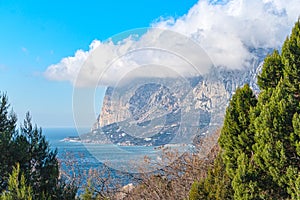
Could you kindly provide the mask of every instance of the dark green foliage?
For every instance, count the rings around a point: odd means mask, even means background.
[[[262,91],[268,88],[275,88],[282,77],[283,75],[283,65],[281,61],[281,56],[280,56],[278,51],[276,50],[270,55],[269,55],[265,58],[261,74],[259,76],[258,74],[257,83]]]
[[[265,59],[262,71],[258,78],[258,83],[260,87],[261,91],[257,102],[247,85],[241,89],[237,89],[236,93],[232,98],[230,104],[227,109],[223,127],[220,137],[219,143],[222,148],[222,157],[226,168],[226,172],[231,179],[231,183],[234,195],[234,199],[300,199],[300,20],[294,26],[291,36],[287,38],[283,46],[281,56],[276,50]],[[207,199],[210,195],[208,188],[215,188],[214,181],[210,181],[211,178],[208,175],[206,179],[194,184],[192,189],[191,194],[197,198]]]
[[[290,135],[293,131],[292,122],[294,111],[294,105],[291,96],[287,93],[280,83],[274,91],[271,97],[269,102],[265,104],[261,111],[260,115],[256,118],[255,122],[255,127],[256,133],[255,138],[256,144],[254,145],[255,155],[255,159],[256,163],[260,166],[260,168],[267,172],[279,186],[283,186],[286,181],[283,173],[288,165],[292,162],[292,156],[295,149],[291,146],[290,139]]]
[[[20,164],[20,166],[25,175],[26,179],[32,187],[34,191],[39,191],[35,198],[39,198],[41,194],[48,196],[54,196],[56,191],[52,189],[56,187],[58,181],[58,177],[59,173],[58,166],[58,162],[56,157],[57,151],[51,151],[48,143],[45,138],[42,134],[42,130],[36,127],[32,128],[31,118],[28,112],[21,128],[20,135],[15,139],[16,147],[16,157],[15,157]]]
[[[294,27],[291,36],[285,40],[282,50],[282,62],[284,65],[283,76],[276,86],[273,90],[267,101],[262,103],[260,107],[260,113],[255,120],[254,124],[256,133],[254,149],[255,153],[255,162],[266,174],[269,178],[268,185],[272,185],[274,189],[273,193],[273,198],[290,199],[288,198],[299,199],[299,156],[298,152],[300,140],[298,114],[299,113],[300,75],[300,22],[298,21]]]
[[[272,184],[270,184],[270,178],[259,168],[255,165],[253,161],[253,157],[248,157],[245,153],[241,153],[237,160],[237,168],[236,173],[231,183],[234,191],[234,199],[272,199],[275,197],[273,194],[278,188]]]
[[[257,183],[254,178],[257,175],[253,171],[251,175],[246,173],[255,170],[251,169],[250,160],[252,159],[253,153],[252,145],[254,144],[254,133],[252,129],[252,121],[251,112],[257,103],[257,99],[250,88],[247,84],[242,88],[238,88],[232,98],[226,112],[224,123],[219,140],[219,143],[222,149],[222,156],[228,175],[232,181],[231,183],[234,190],[234,195],[235,199],[249,199],[249,197],[254,197],[257,193]]]
[[[0,191],[5,193],[9,188],[9,177],[13,170],[12,168],[18,163],[18,168],[24,177],[20,181],[25,181],[28,186],[33,189],[32,198],[35,199],[74,199],[77,189],[72,184],[66,184],[63,180],[59,179],[59,172],[57,156],[57,151],[51,150],[49,145],[45,138],[42,134],[42,130],[32,126],[30,114],[28,112],[25,119],[19,131],[16,130],[16,118],[12,111],[9,111],[9,106],[6,95],[0,95],[0,152],[1,150],[0,159],[0,179],[1,183],[0,187]]]
[[[219,144],[223,150],[222,156],[228,173],[231,178],[235,177],[237,166],[237,159],[240,154],[244,153],[250,156],[252,152],[252,146],[254,142],[253,133],[249,130],[250,120],[250,109],[256,105],[257,101],[255,96],[247,83],[243,88],[238,88],[232,98],[226,112],[224,123],[219,140]]]
[[[215,159],[213,167],[208,170],[208,173],[206,178],[194,183],[193,184],[190,191],[189,198],[191,200],[224,200],[228,199],[229,200],[233,199],[233,190],[231,186],[231,180],[227,174],[225,170],[225,166],[221,157],[219,153],[219,156]]]
[[[300,47],[300,20],[298,20],[293,29],[290,37],[286,39],[282,49],[282,62],[285,66],[284,75],[285,83],[288,87],[287,88],[290,93],[294,95],[294,97],[298,100],[300,100]]]
[[[14,161],[10,154],[13,150],[13,139],[16,135],[17,134],[16,129],[16,123],[17,119],[15,114],[11,111],[9,110],[9,106],[7,96],[4,94],[0,94],[0,153],[0,192],[5,188],[7,187],[7,182],[9,175],[12,170],[12,166],[14,166]]]

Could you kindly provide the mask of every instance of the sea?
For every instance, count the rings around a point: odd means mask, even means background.
[[[84,187],[87,182],[87,177],[82,174],[85,174],[92,169],[96,169],[99,173],[104,172],[102,176],[108,176],[108,174],[119,184],[124,186],[135,181],[138,174],[143,173],[152,173],[164,166],[162,148],[150,146],[121,146],[110,144],[104,144],[86,143],[67,141],[64,140],[65,138],[76,137],[80,136],[80,134],[89,132],[89,129],[63,128],[44,128],[43,133],[49,143],[52,150],[57,150],[57,156],[60,161],[62,170],[71,176],[84,177],[79,184],[79,194],[84,191]],[[186,148],[180,148],[180,151],[185,152]],[[175,161],[178,158],[174,158]],[[166,165],[170,163],[166,163]]]
[[[86,143],[67,141],[64,140],[65,138],[76,137],[80,136],[80,134],[88,132],[90,129],[62,128],[44,128],[43,133],[50,145],[51,149],[58,151],[57,157],[61,162],[61,168],[65,171],[72,173],[72,168],[75,172],[81,173],[84,171],[89,171],[90,169],[105,170],[109,169],[114,178],[121,180],[122,184],[125,185],[132,182],[128,176],[123,176],[123,174],[129,174],[148,173],[157,170],[157,166],[149,165],[149,159],[157,163],[161,163],[162,150],[156,147],[148,146],[121,146],[110,144],[102,144]],[[121,177],[127,177],[124,179]]]
[[[125,170],[129,172],[134,172],[132,167],[135,167],[138,163],[142,163],[146,158],[156,159],[160,159],[161,150],[155,147],[149,146],[122,146],[111,144],[106,144],[84,143],[73,141],[66,141],[63,139],[70,137],[77,137],[81,134],[89,131],[89,129],[63,128],[43,128],[43,133],[50,144],[50,146],[53,150],[57,148],[58,154],[58,158],[61,160],[69,159],[71,158],[78,163],[83,166],[87,169],[101,166],[104,163],[117,170]]]
[[[86,169],[98,167],[102,165],[103,164],[93,156],[87,149],[83,143],[77,142],[68,142],[64,141],[65,138],[70,137],[77,137],[79,136],[78,130],[75,128],[43,128],[43,134],[46,138],[49,143],[52,150],[57,150],[58,154],[57,155],[58,159],[64,162],[65,162],[69,161],[66,159],[71,159],[81,166],[82,166]],[[83,129],[79,131],[80,132],[88,132],[88,129]]]

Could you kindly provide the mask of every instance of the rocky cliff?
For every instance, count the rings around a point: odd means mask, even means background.
[[[259,92],[256,82],[256,77],[260,70],[262,61],[267,53],[257,50],[257,57],[252,59],[252,65],[238,70],[231,70],[224,67],[212,67],[208,74],[201,76],[185,78],[145,79],[131,81],[130,84],[123,85],[115,88],[108,87],[104,98],[102,109],[97,121],[94,125],[91,133],[87,135],[99,141],[114,143],[122,145],[162,145],[170,143],[192,143],[195,136],[209,133],[215,131],[222,125],[225,110],[228,103],[236,88],[248,83],[256,94]]]

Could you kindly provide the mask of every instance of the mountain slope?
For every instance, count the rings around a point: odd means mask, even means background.
[[[259,91],[256,82],[256,77],[260,70],[262,65],[262,61],[268,51],[255,50],[256,57],[251,60],[252,65],[239,70],[233,70],[222,67],[215,67],[211,68],[208,74],[202,76],[187,78],[172,78],[158,79],[160,78],[134,80],[127,84],[116,88],[108,87],[105,95],[101,112],[90,133],[83,136],[83,139],[88,138],[95,141],[107,143],[113,143],[123,145],[152,145],[156,146],[171,143],[193,143],[195,136],[210,133],[216,131],[222,124],[225,111],[227,105],[236,88],[248,83],[257,95]]]

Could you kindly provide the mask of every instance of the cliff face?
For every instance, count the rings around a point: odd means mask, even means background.
[[[261,61],[265,54],[260,56],[260,59],[254,59],[252,66],[241,70],[230,70],[220,67],[212,68],[209,73],[204,76],[187,78],[188,79],[176,78],[137,80],[116,88],[108,87],[104,99],[101,113],[92,130],[95,135],[100,135],[104,136],[113,143],[128,145],[161,145],[169,143],[192,143],[195,136],[209,133],[214,131],[219,128],[222,124],[225,111],[227,105],[236,88],[241,86],[247,83],[251,86],[255,93],[259,92],[256,82],[256,76],[260,70],[261,66]]]

